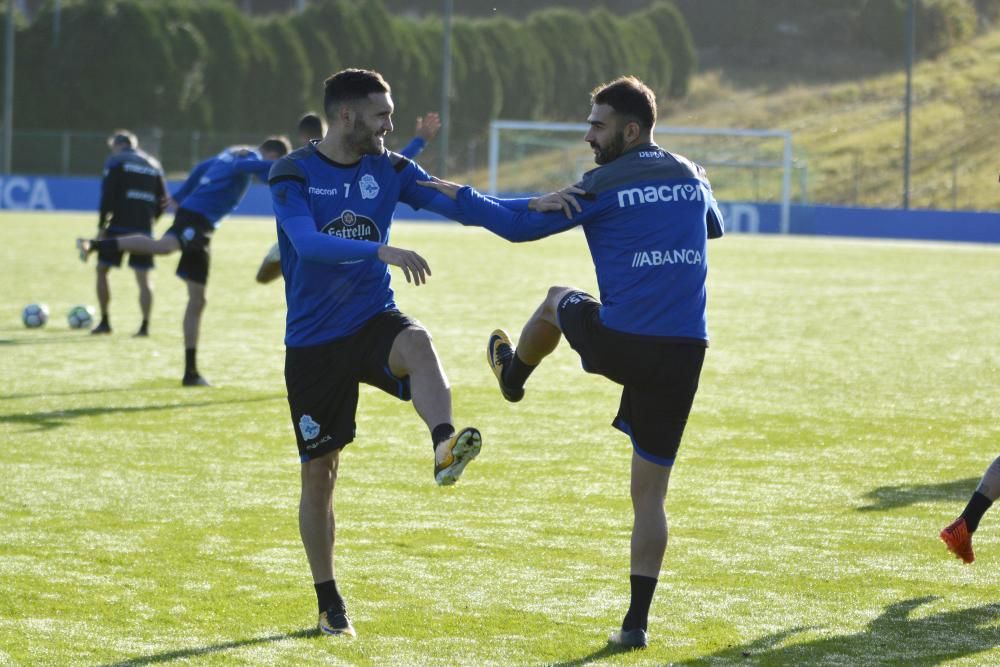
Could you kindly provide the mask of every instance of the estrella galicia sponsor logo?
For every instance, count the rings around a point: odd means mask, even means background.
[[[326,234],[352,240],[364,240],[378,242],[382,241],[380,230],[373,220],[365,216],[359,215],[350,210],[344,210],[339,217],[327,223],[321,231]]]
[[[376,198],[380,189],[379,185],[375,179],[371,174],[364,174],[360,180],[359,185],[361,190],[362,198],[366,200]]]
[[[308,193],[312,195],[325,196],[335,196],[339,193],[337,188],[321,188],[310,186],[308,188]]]
[[[299,421],[299,430],[304,440],[311,440],[317,437],[320,431],[320,425],[312,419],[311,415],[303,414]]]
[[[704,201],[703,187],[691,184],[678,184],[674,185],[649,186],[642,188],[623,189],[618,192],[618,203],[620,208],[646,203],[669,202]]]
[[[689,265],[703,265],[704,257],[700,251],[693,249],[683,249],[640,251],[634,253],[631,267],[636,268],[651,266],[676,265],[680,264]]]

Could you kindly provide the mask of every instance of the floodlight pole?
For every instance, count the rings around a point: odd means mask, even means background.
[[[450,119],[450,103],[452,58],[451,57],[451,36],[453,8],[454,4],[453,0],[444,0],[443,29],[442,77],[441,107],[440,112],[441,126],[439,144],[438,175],[442,177],[446,175],[447,160],[449,149]]]
[[[12,165],[13,106],[14,96],[14,74],[15,4],[13,0],[9,0],[7,4],[7,12],[5,34],[4,100],[3,119],[3,148],[2,165],[4,174],[10,174]]]
[[[912,76],[915,41],[915,0],[908,0],[906,39],[906,79],[904,157],[903,176],[904,180],[902,208],[909,211],[910,205],[911,141],[912,86]]]

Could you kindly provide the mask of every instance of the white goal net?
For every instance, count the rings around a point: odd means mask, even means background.
[[[655,141],[666,150],[684,155],[707,169],[717,199],[721,202],[775,203],[780,206],[780,228],[783,233],[789,232],[792,171],[792,138],[790,132],[765,130],[676,127],[657,127],[654,133]],[[547,192],[577,182],[584,172],[594,167],[593,152],[583,138],[589,128],[588,124],[498,120],[490,123],[488,187],[491,194],[508,193]]]

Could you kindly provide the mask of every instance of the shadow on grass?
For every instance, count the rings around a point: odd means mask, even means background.
[[[589,654],[573,660],[555,663],[550,663],[547,667],[581,667],[603,659],[609,657],[621,654],[629,653],[636,650],[611,644],[606,644],[605,646]]]
[[[726,663],[781,665],[803,665],[824,663],[853,664],[891,664],[913,666],[931,666],[1000,647],[1000,628],[996,624],[1000,618],[1000,604],[995,603],[966,609],[934,614],[914,620],[909,616],[916,608],[938,598],[924,597],[899,602],[889,606],[861,632],[849,635],[839,635],[778,647],[787,637],[804,631],[800,629],[772,634],[749,643],[672,665],[692,665]]]
[[[84,342],[93,343],[100,337],[94,336],[84,335],[80,332],[61,332],[54,334],[29,338],[0,338],[0,345],[5,346],[19,346],[30,345],[79,343]]]
[[[88,395],[112,393],[119,393],[132,394],[138,392],[160,390],[163,388],[149,385],[143,386],[137,386],[125,386],[117,388],[93,389],[82,390],[78,389],[63,391],[49,391],[33,393],[7,394],[0,394],[0,401],[27,399],[56,397],[61,396],[79,396],[84,394]]]
[[[35,430],[47,430],[65,426],[70,421],[82,417],[99,416],[113,414],[130,414],[191,408],[263,402],[284,399],[284,394],[251,398],[223,400],[211,400],[141,406],[100,406],[30,413],[19,413],[0,415],[0,424],[20,424],[35,427]]]
[[[972,477],[948,482],[930,484],[881,486],[864,495],[871,503],[857,508],[857,511],[885,511],[912,505],[919,502],[936,501],[960,501],[967,500],[979,483],[979,478]]]
[[[188,659],[227,651],[244,647],[293,639],[313,637],[319,636],[319,629],[312,628],[289,633],[272,635],[242,640],[236,640],[207,646],[182,649],[143,656],[134,657],[120,662],[104,664],[100,667],[123,667],[156,664]]]

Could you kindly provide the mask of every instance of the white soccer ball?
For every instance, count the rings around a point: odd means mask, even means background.
[[[67,320],[70,328],[75,329],[88,328],[93,322],[94,309],[91,306],[77,305],[70,309],[67,315]]]
[[[49,314],[49,309],[47,305],[43,303],[35,303],[25,306],[22,312],[22,320],[25,326],[29,328],[38,328],[44,326],[48,320]]]

